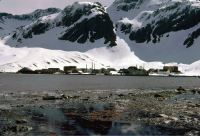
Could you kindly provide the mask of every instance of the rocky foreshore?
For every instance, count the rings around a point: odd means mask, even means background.
[[[168,135],[184,135],[189,136],[196,135],[200,135],[200,89],[186,89],[179,87],[178,89],[152,90],[144,90],[140,89],[130,90],[105,90],[65,91],[54,91],[34,92],[32,91],[12,93],[4,93],[0,94],[0,135],[10,136],[13,135],[25,136],[34,135],[92,135]]]

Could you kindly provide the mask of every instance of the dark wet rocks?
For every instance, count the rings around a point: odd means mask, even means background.
[[[188,132],[184,135],[187,136],[199,136],[200,135],[200,131],[197,131],[193,130]]]
[[[69,99],[77,99],[81,97],[77,95],[73,95],[75,96],[67,96],[64,98]]]
[[[10,130],[15,133],[20,132],[26,132],[31,130],[32,128],[28,126],[20,125],[12,125],[14,126],[10,126],[6,129],[9,130],[10,132]]]
[[[163,97],[163,96],[159,94],[155,94],[154,96],[155,98],[159,98]]]
[[[12,124],[15,126],[7,130],[13,133],[22,133],[26,132],[29,133],[32,127],[35,132],[40,131],[36,126],[46,126],[47,131],[49,126],[54,124],[48,124],[51,119],[58,126],[51,126],[71,134],[86,134],[88,133],[79,132],[76,125],[92,131],[96,134],[107,134],[112,127],[112,122],[129,122],[127,123],[139,122],[149,127],[153,127],[160,132],[155,134],[178,135],[194,135],[199,134],[200,118],[200,112],[199,97],[194,97],[194,99],[189,99],[190,97],[199,96],[198,89],[185,89],[180,87],[175,90],[149,90],[111,91],[81,91],[77,92],[73,91],[59,91],[48,93],[43,93],[35,95],[23,95],[23,100],[20,95],[12,94],[12,96],[16,101],[11,101],[12,107],[8,113],[8,109],[4,109],[4,112],[0,111],[0,120],[2,115],[8,119],[13,119]],[[67,126],[71,128],[70,130],[63,130],[63,126]],[[185,97],[182,100],[182,95],[185,96],[189,95],[189,97]],[[65,121],[66,116],[71,121]],[[24,105],[23,107],[17,106],[22,104]],[[17,108],[18,114],[14,112]],[[94,128],[96,124],[99,128]],[[1,128],[0,134],[4,129]],[[7,126],[13,126],[13,125],[4,125]],[[72,125],[68,123],[73,122]],[[8,100],[4,102],[9,102]]]
[[[86,102],[90,100],[90,97],[83,97],[79,100]]]
[[[155,94],[154,97],[155,98],[160,101],[162,101],[166,99],[165,97],[167,97],[161,94]]]
[[[162,116],[160,114],[147,111],[143,110],[139,110],[141,111],[133,111],[136,112],[138,117],[141,118],[146,118],[150,119],[151,118],[158,118]]]
[[[166,131],[168,135],[188,135],[186,134],[191,133],[196,132],[200,130],[198,127],[199,125],[195,123],[192,120],[188,121],[188,117],[187,116],[177,117],[170,116],[163,114],[160,115],[162,116],[156,119],[152,119],[148,120],[148,123],[152,125],[157,127],[160,131],[162,131],[166,133]]]
[[[120,97],[124,97],[126,95],[122,94],[117,95]]]
[[[55,100],[68,99],[69,97],[64,95],[64,94],[59,95],[61,96],[51,95],[46,95],[41,98],[44,100]]]
[[[176,91],[177,94],[182,94],[186,93],[191,92],[194,94],[200,94],[200,89],[194,88],[196,89],[186,89],[180,86],[180,87],[177,88]]]
[[[16,122],[16,124],[25,124],[29,122],[25,119],[18,119],[14,122]]]
[[[72,99],[78,99],[81,97],[77,95],[69,95],[61,94],[59,95],[46,95],[41,98],[44,100],[59,100]]]
[[[46,100],[55,100],[62,99],[60,97],[52,96],[43,96],[43,98],[41,99]]]
[[[189,103],[188,102],[187,107],[196,108],[200,108],[200,104],[197,104]]]
[[[177,94],[181,94],[186,92],[186,88],[185,90],[184,88],[180,86],[180,87],[175,90],[177,90]]]
[[[1,123],[4,123],[0,125],[4,126],[0,128],[0,135],[5,136],[3,135],[8,136],[9,136],[21,134],[21,135],[28,132],[32,130],[32,127],[28,125],[28,122],[26,120],[22,119],[23,120],[17,119],[19,120],[14,121],[14,118],[13,120],[7,119],[6,119],[2,121],[1,119]]]
[[[58,100],[62,99],[62,97],[50,96],[43,96],[42,99],[45,100]]]
[[[190,91],[194,94],[200,94],[200,89],[193,89]]]

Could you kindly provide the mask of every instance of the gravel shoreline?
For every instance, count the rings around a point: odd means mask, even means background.
[[[200,89],[185,89],[181,87],[175,90],[171,89],[167,90],[141,90],[137,89],[133,90],[105,90],[65,91],[55,91],[33,92],[34,91],[11,93],[4,93],[0,94],[0,135],[10,136],[13,135],[27,135],[25,136],[34,135],[187,135],[200,135]]]

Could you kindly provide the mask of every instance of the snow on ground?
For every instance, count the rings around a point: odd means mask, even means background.
[[[123,40],[119,38],[117,40],[118,46],[112,48],[104,46],[105,47],[98,47],[90,50],[84,53],[79,52],[75,51],[69,51],[53,50],[41,48],[29,48],[25,47],[21,48],[16,48],[5,45],[1,42],[0,45],[0,71],[5,72],[15,72],[24,67],[28,67],[34,70],[37,69],[56,67],[63,69],[64,66],[76,66],[80,68],[86,68],[86,64],[89,68],[91,64],[92,66],[92,62],[95,62],[96,66],[96,68],[113,67],[118,69],[122,68],[126,68],[130,66],[140,66],[145,65],[145,62],[141,60],[132,52],[131,51],[129,47],[124,40]]]
[[[29,48],[25,47],[21,48],[16,48],[5,45],[1,40],[0,45],[0,72],[15,72],[24,67],[28,67],[34,70],[38,69],[51,68],[58,68],[63,69],[64,66],[76,66],[79,68],[85,68],[87,64],[88,68],[92,67],[92,63],[95,63],[96,68],[104,68],[113,67],[117,69],[124,68],[131,66],[136,66],[144,68],[148,70],[148,69],[152,68],[157,69],[161,69],[165,65],[175,65],[179,66],[180,71],[183,72],[183,75],[193,76],[196,75],[200,75],[200,61],[197,61],[189,65],[187,64],[170,63],[164,64],[161,62],[146,62],[137,57],[134,52],[130,49],[128,45],[123,39],[117,38],[118,46],[112,48],[106,47],[101,47],[95,48],[83,53],[75,51],[69,51],[53,50],[41,48]]]
[[[179,66],[183,69],[181,69],[182,71],[185,75],[196,76],[200,76],[200,61],[197,61],[189,65],[185,65],[183,64]]]
[[[139,59],[130,49],[128,45],[123,39],[117,38],[117,43],[118,45],[114,47],[110,48],[106,47],[95,48],[90,50],[85,53],[87,53],[91,56],[101,61],[101,62],[105,62],[116,68],[127,68],[128,66],[132,66],[141,65],[145,63],[145,62]]]
[[[4,38],[5,41],[7,45],[14,47],[28,47],[30,48],[39,47],[54,50],[75,51],[83,52],[88,50],[92,48],[96,48],[104,46],[106,46],[104,43],[104,39],[102,39],[95,41],[95,44],[88,41],[84,44],[82,44],[75,42],[74,43],[69,41],[59,40],[58,41],[58,36],[63,30],[63,28],[61,27],[57,27],[48,31],[44,34],[38,35],[34,35],[34,37],[33,38],[29,38],[25,40],[23,40],[23,42],[19,44],[16,40],[9,40],[11,36],[8,36]]]
[[[19,26],[28,25],[28,24],[32,22],[31,21],[25,20],[8,19],[6,19],[2,20],[4,21],[0,20],[0,28],[2,28],[0,32],[0,37],[3,37],[8,35],[12,32],[17,30],[15,29],[19,27]]]
[[[192,47],[188,48],[187,49],[185,45],[183,45],[184,40],[186,39],[188,35],[187,34],[192,32],[199,27],[200,27],[200,25],[198,25],[188,30],[184,30],[174,33],[176,32],[171,32],[167,34],[163,35],[161,41],[155,44],[150,42],[151,43],[137,43],[134,41],[130,41],[130,39],[125,35],[120,32],[118,32],[118,35],[125,40],[128,44],[132,51],[134,51],[136,56],[137,56],[141,59],[147,62],[156,61],[154,60],[166,63],[175,62],[179,63],[190,64],[199,60],[200,60],[200,56],[199,52],[200,48],[199,44],[200,42],[200,38],[195,41]]]
[[[198,5],[200,2],[197,0],[158,0],[132,1],[116,0],[107,10],[107,11],[112,19],[116,23],[118,27],[117,31],[117,35],[126,41],[130,47],[132,51],[134,51],[136,56],[142,60],[147,62],[156,61],[154,60],[165,63],[169,63],[174,61],[178,63],[190,64],[196,61],[200,60],[200,56],[199,52],[200,48],[199,44],[200,42],[200,38],[195,39],[193,46],[187,49],[185,44],[184,46],[184,42],[190,34],[199,29],[200,24],[194,26],[189,29],[177,31],[173,31],[165,34],[160,37],[160,41],[157,41],[157,43],[153,43],[152,41],[143,43],[136,43],[135,41],[131,41],[129,37],[130,36],[127,32],[126,34],[121,32],[120,25],[125,24],[128,26],[131,25],[130,31],[135,31],[144,27],[148,24],[155,25],[163,18],[169,17],[173,15],[179,13],[184,13],[186,7],[194,3]],[[125,11],[118,9],[121,5],[127,4],[130,5],[129,3],[137,3],[129,11]],[[170,6],[168,5],[174,5],[178,1],[183,3],[181,4],[179,3],[177,8],[172,9],[168,10],[165,8]],[[199,9],[196,7],[189,7],[192,8]],[[155,14],[159,10],[159,14]],[[160,12],[162,8],[164,12]]]
[[[131,51],[129,47],[124,40],[123,40],[119,38],[117,40],[118,46],[112,48],[106,47],[98,47],[90,50],[84,53],[79,52],[75,51],[70,51],[52,50],[41,48],[29,48],[25,47],[21,48],[16,48],[5,45],[2,43],[0,43],[0,71],[5,72],[15,72],[24,67],[28,67],[34,70],[37,69],[56,67],[63,69],[64,66],[76,66],[80,68],[86,68],[86,64],[89,68],[93,61],[96,65],[96,68],[113,67],[118,69],[122,68],[126,68],[130,66],[140,66],[145,65],[145,62],[141,60],[132,52]]]
[[[106,47],[103,39],[95,41],[95,44],[88,42],[83,45],[75,42],[62,41],[57,38],[64,29],[61,27],[57,27],[50,30],[44,34],[36,35],[32,38],[24,40],[20,45],[15,41],[8,39],[11,37],[10,33],[18,27],[22,25],[26,25],[29,27],[38,21],[31,23],[31,21],[19,21],[12,19],[4,19],[4,22],[0,22],[0,27],[1,29],[0,36],[8,36],[3,38],[9,46],[0,41],[0,72],[15,72],[24,67],[28,67],[34,70],[53,67],[63,69],[64,66],[76,66],[80,68],[90,67],[94,61],[96,65],[96,68],[111,67],[118,69],[133,66],[143,67],[147,70],[151,68],[160,69],[165,65],[177,65],[182,72],[186,75],[200,75],[200,57],[199,52],[200,46],[197,44],[200,43],[200,39],[196,40],[193,46],[187,49],[182,45],[183,41],[187,38],[188,34],[199,28],[200,24],[188,30],[183,30],[175,33],[173,32],[164,35],[160,42],[155,44],[151,43],[147,43],[139,44],[129,40],[128,37],[120,32],[117,32],[117,35],[124,39],[117,38],[117,42],[118,46],[111,48]],[[107,9],[113,21],[120,23],[134,24],[132,29],[137,29],[146,25],[143,21],[147,15],[152,14],[153,11],[159,8],[164,8],[170,0],[151,0],[147,1],[144,1],[142,5],[137,4],[136,8],[132,9],[129,12],[121,11],[120,14],[116,14],[116,9],[115,4]],[[62,13],[58,13],[39,18],[44,22],[49,22],[51,23],[59,21],[62,17]],[[93,9],[91,15],[86,18],[90,18],[97,14],[101,14],[98,9]],[[80,8],[82,4],[93,4],[91,3],[76,3],[74,9]],[[87,16],[83,16],[78,22],[85,18]],[[199,2],[192,6],[198,6],[200,2]],[[183,0],[172,0],[173,1],[185,1]],[[198,0],[187,0],[193,2]],[[22,48],[14,48],[18,46]],[[175,63],[171,63],[172,61],[176,61]],[[186,63],[188,64],[181,64]]]
[[[32,69],[32,70],[48,68],[58,68],[63,69],[64,66],[76,66],[80,68],[85,68],[87,64],[89,69],[90,65],[92,65],[92,62],[95,63],[97,69],[98,68],[106,67],[104,64],[91,57],[85,53],[70,51],[69,52],[58,50],[52,50],[41,48],[29,48],[25,47],[21,48],[13,48],[3,44],[4,43],[0,43],[0,71],[3,72],[15,72],[24,67],[28,67]]]

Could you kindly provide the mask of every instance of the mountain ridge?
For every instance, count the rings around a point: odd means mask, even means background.
[[[127,12],[130,10],[134,10],[131,12],[137,12],[137,10],[141,10],[139,9],[141,8],[136,6],[146,7],[148,9],[146,10],[142,10],[142,12],[138,12],[138,15],[133,16],[132,20],[126,17],[126,16],[120,20],[117,20],[116,24],[118,29],[123,33],[128,34],[130,34],[128,38],[132,41],[134,41],[137,43],[152,42],[154,43],[159,42],[161,37],[165,34],[170,32],[174,32],[184,30],[186,30],[195,26],[200,23],[200,18],[199,20],[200,12],[200,2],[198,1],[183,0],[179,1],[171,0],[163,0],[162,3],[157,2],[157,4],[155,1],[155,4],[151,4],[152,7],[156,7],[155,9],[151,8],[149,8],[152,0],[149,0],[149,2],[142,0],[134,0],[130,2],[134,2],[131,5],[129,0],[127,0],[128,4],[130,4],[125,6],[120,7],[121,3],[126,3],[126,1],[120,0],[116,0],[112,6],[116,7],[116,11],[120,9],[119,8],[123,11]],[[195,38],[199,37],[199,29],[195,31],[190,35],[188,35],[188,38],[182,43],[188,48],[193,45]],[[158,0],[156,1],[160,1],[162,0]],[[119,5],[114,5],[117,4]]]
[[[18,15],[16,15],[9,13],[3,12],[5,13],[0,13],[0,20],[2,20],[6,18],[12,18],[22,20],[35,20],[43,16],[46,16],[52,14],[57,13],[61,11],[61,9],[57,8],[49,8],[45,9],[38,9],[30,13]]]
[[[100,39],[104,39],[104,44],[109,44],[107,45],[111,47],[116,45],[115,40],[116,42],[116,36],[114,31],[114,27],[112,22],[104,7],[99,3],[81,2],[77,2],[72,5],[68,6],[60,12],[58,13],[42,17],[38,19],[32,23],[28,25],[21,27],[13,33],[7,38],[7,44],[14,46],[20,46],[21,42],[22,44],[24,40],[34,39],[34,38],[39,35],[48,37],[48,32],[55,30],[54,32],[54,40],[59,42],[60,43],[62,42],[58,40],[61,40],[68,41],[72,43],[83,44],[87,42],[92,43]],[[51,42],[49,42],[45,44],[48,49],[48,45],[52,43]],[[39,42],[34,45],[40,44],[40,40]]]
[[[196,0],[133,0],[116,0],[107,10],[116,27],[116,31],[117,35],[124,39],[129,45],[132,51],[140,58],[145,61],[161,61],[167,63],[174,61],[181,63],[185,63],[189,64],[200,59],[200,56],[198,52],[200,49],[198,45],[200,33],[199,32],[199,27],[200,1]],[[127,10],[123,9],[128,6]],[[131,4],[133,6],[130,8]]]
[[[17,48],[26,47],[32,48],[39,47],[52,50],[75,51],[91,53],[93,57],[99,60],[105,57],[99,54],[107,54],[104,56],[110,56],[113,60],[108,63],[117,62],[122,66],[120,67],[127,66],[128,60],[130,65],[147,65],[146,68],[157,67],[161,67],[166,63],[179,65],[183,71],[188,72],[197,70],[200,71],[197,66],[199,63],[200,57],[199,52],[200,48],[198,45],[200,42],[200,21],[198,17],[200,14],[200,2],[196,0],[116,0],[110,7],[106,8],[99,3],[83,2],[77,2],[56,13],[41,17],[33,21],[26,22],[26,25],[21,26],[9,35],[4,35],[3,39],[7,45]],[[122,51],[128,54],[128,57],[121,54]],[[124,42],[119,42],[118,38],[126,40]],[[117,53],[113,55],[108,54],[116,51]],[[128,44],[128,46],[120,46],[120,43],[125,45]],[[110,53],[106,53],[108,49]],[[1,32],[1,25],[0,27],[0,34]],[[121,50],[121,52],[115,50]],[[104,58],[103,61],[107,61]],[[117,57],[118,59],[114,61]]]
[[[27,14],[18,15],[14,15],[9,13],[0,13],[0,37],[4,37],[8,35],[14,31],[16,31],[16,29],[22,26],[28,25],[29,24],[33,21],[34,21],[43,16],[44,16],[59,12],[61,10],[57,8],[48,8],[46,9],[39,9]]]

